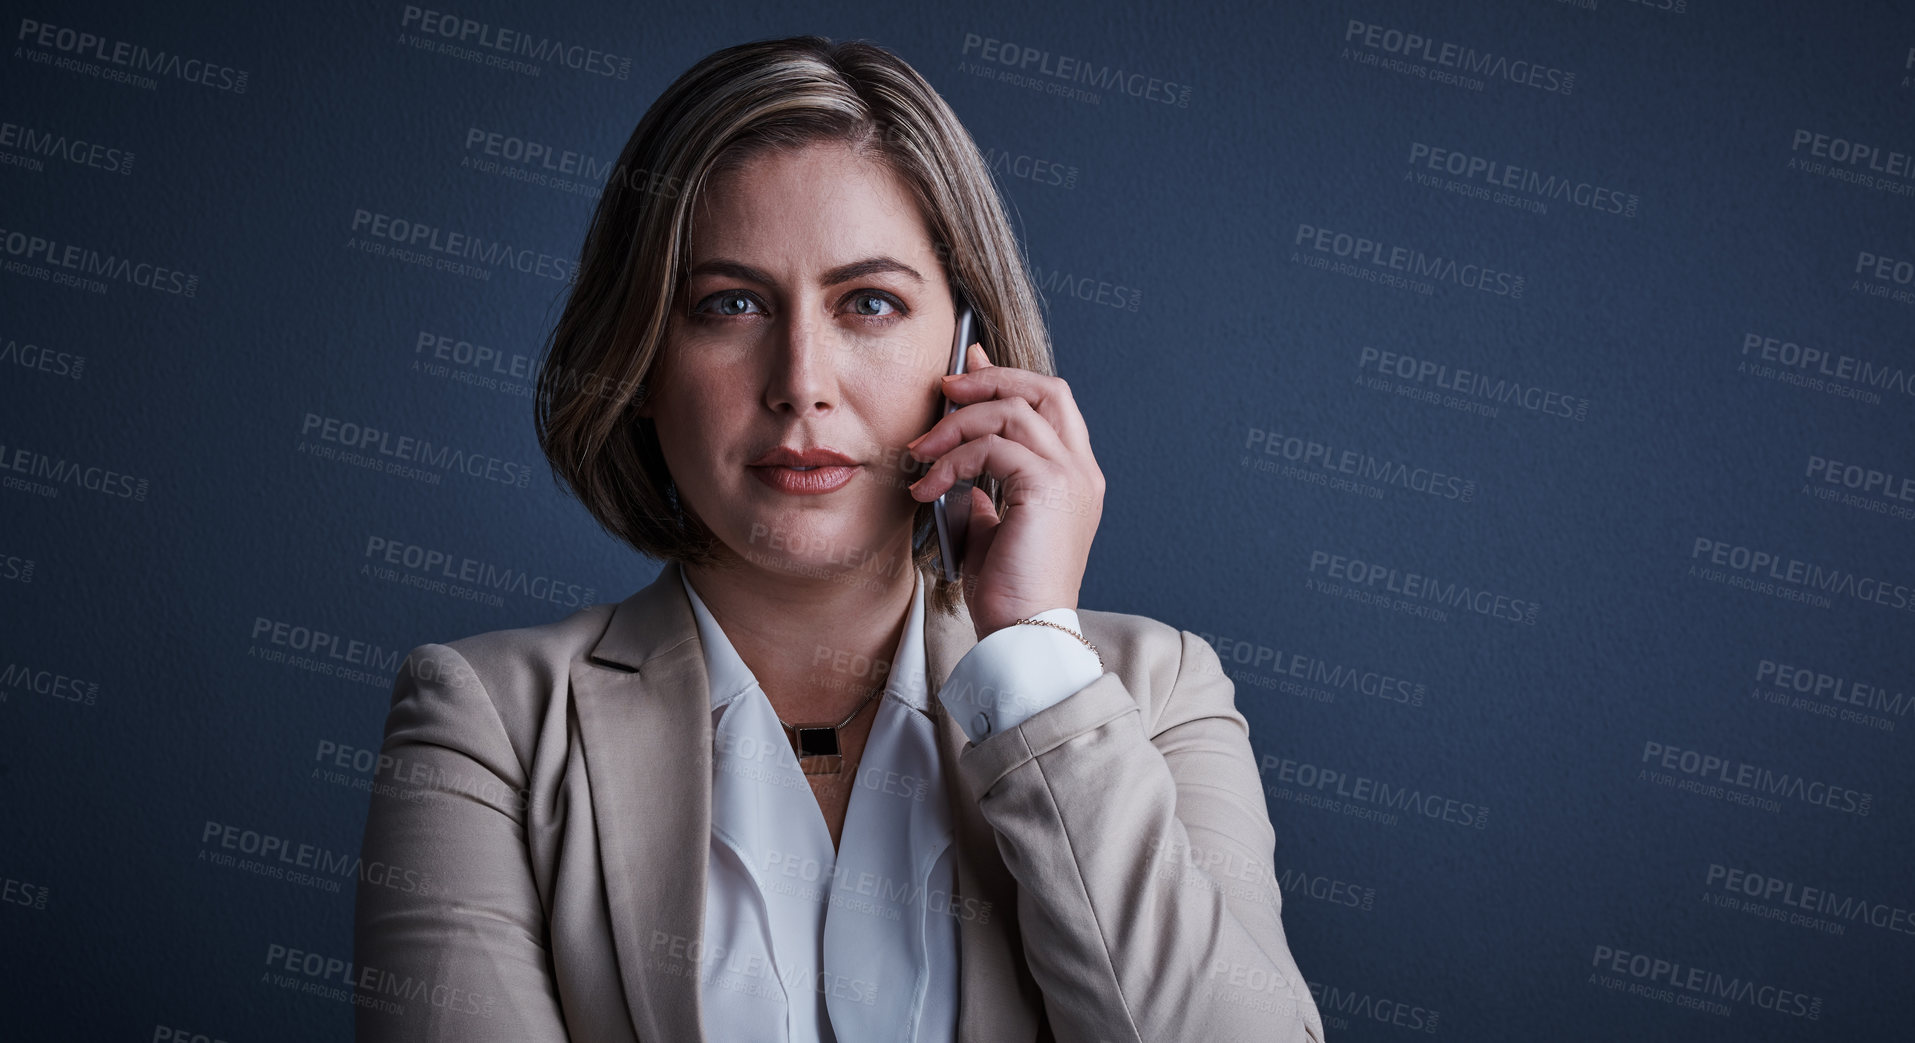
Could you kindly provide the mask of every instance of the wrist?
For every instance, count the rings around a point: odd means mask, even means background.
[[[1100,649],[1085,636],[1074,609],[1065,608],[1048,610],[1011,621],[1007,626],[1018,626],[1041,627],[1061,632],[1078,641],[1096,656],[1101,671],[1104,665]]]
[[[1028,602],[1011,609],[1008,614],[989,620],[977,620],[974,616],[974,623],[983,624],[978,627],[978,636],[980,640],[998,631],[1018,624],[1020,620],[1040,619],[1064,624],[1074,629],[1079,629],[1074,602],[1061,602],[1053,602],[1054,607],[1037,610]]]

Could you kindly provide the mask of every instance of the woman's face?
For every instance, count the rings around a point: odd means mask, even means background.
[[[731,551],[755,566],[816,577],[859,568],[908,575],[911,525],[917,504],[904,488],[923,474],[902,447],[936,422],[955,321],[952,296],[930,233],[908,189],[887,167],[838,145],[763,153],[710,182],[693,216],[686,294],[674,306],[663,351],[650,381],[657,389],[640,413],[651,418],[680,497]],[[777,460],[779,449],[840,453],[846,465],[814,460]]]

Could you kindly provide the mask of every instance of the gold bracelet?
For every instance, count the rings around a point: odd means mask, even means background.
[[[1101,671],[1104,667],[1104,663],[1097,647],[1086,639],[1083,635],[1059,624],[1041,620],[1031,617],[1026,617],[1015,621],[1011,625],[1027,624],[1045,626],[1059,630],[1077,639],[1091,649],[1097,657]]]

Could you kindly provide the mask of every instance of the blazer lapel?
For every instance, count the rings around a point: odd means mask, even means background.
[[[671,952],[701,952],[710,830],[712,732],[708,680],[693,614],[676,563],[667,563],[655,580],[620,603],[588,657],[572,664],[571,680],[620,975],[638,1039],[704,1042],[699,966]],[[952,667],[978,642],[967,609],[948,615],[926,604],[926,675],[941,753],[957,853],[960,983],[958,1038],[963,1043],[1000,1043],[1035,1040],[1043,1007],[1041,993],[1027,970],[1017,929],[1016,884],[998,854],[995,835],[955,768],[968,740],[935,696]]]
[[[655,581],[617,605],[606,630],[587,658],[572,664],[571,680],[616,954],[633,1025],[640,1041],[704,1041],[699,963],[673,954],[701,953],[710,829],[712,731],[707,674],[691,608],[682,587],[677,563],[668,563]]]
[[[1035,1040],[1042,1003],[1041,993],[1027,969],[1017,928],[1016,883],[999,855],[994,831],[982,816],[977,799],[964,789],[956,765],[969,740],[937,699],[937,692],[955,664],[978,643],[967,609],[960,603],[955,616],[927,606],[925,629],[927,682],[940,743],[957,855],[957,896],[952,896],[959,916],[960,1002],[957,1039],[962,1043],[993,1043]]]

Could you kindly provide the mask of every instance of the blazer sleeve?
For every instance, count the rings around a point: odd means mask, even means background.
[[[426,643],[408,654],[395,683],[360,856],[370,873],[362,873],[354,906],[355,1037],[363,1042],[560,1043],[568,1039],[551,968],[544,910],[526,846],[527,776],[491,698],[464,656],[449,646]],[[390,882],[388,887],[367,883],[368,877]]]
[[[1211,646],[1187,631],[1175,631],[1177,644],[1154,632],[1158,657],[1178,656],[1175,680],[1155,701],[1157,721],[1149,722],[1118,673],[1108,673],[1061,701],[963,750],[957,769],[995,833],[1000,854],[1018,885],[1017,909],[1024,951],[1059,1043],[1154,1043],[1170,1040],[1322,1043],[1323,1027],[1310,992],[1288,948],[1281,921],[1281,894],[1274,870],[1275,839],[1245,721],[1234,705],[1233,686]]]

